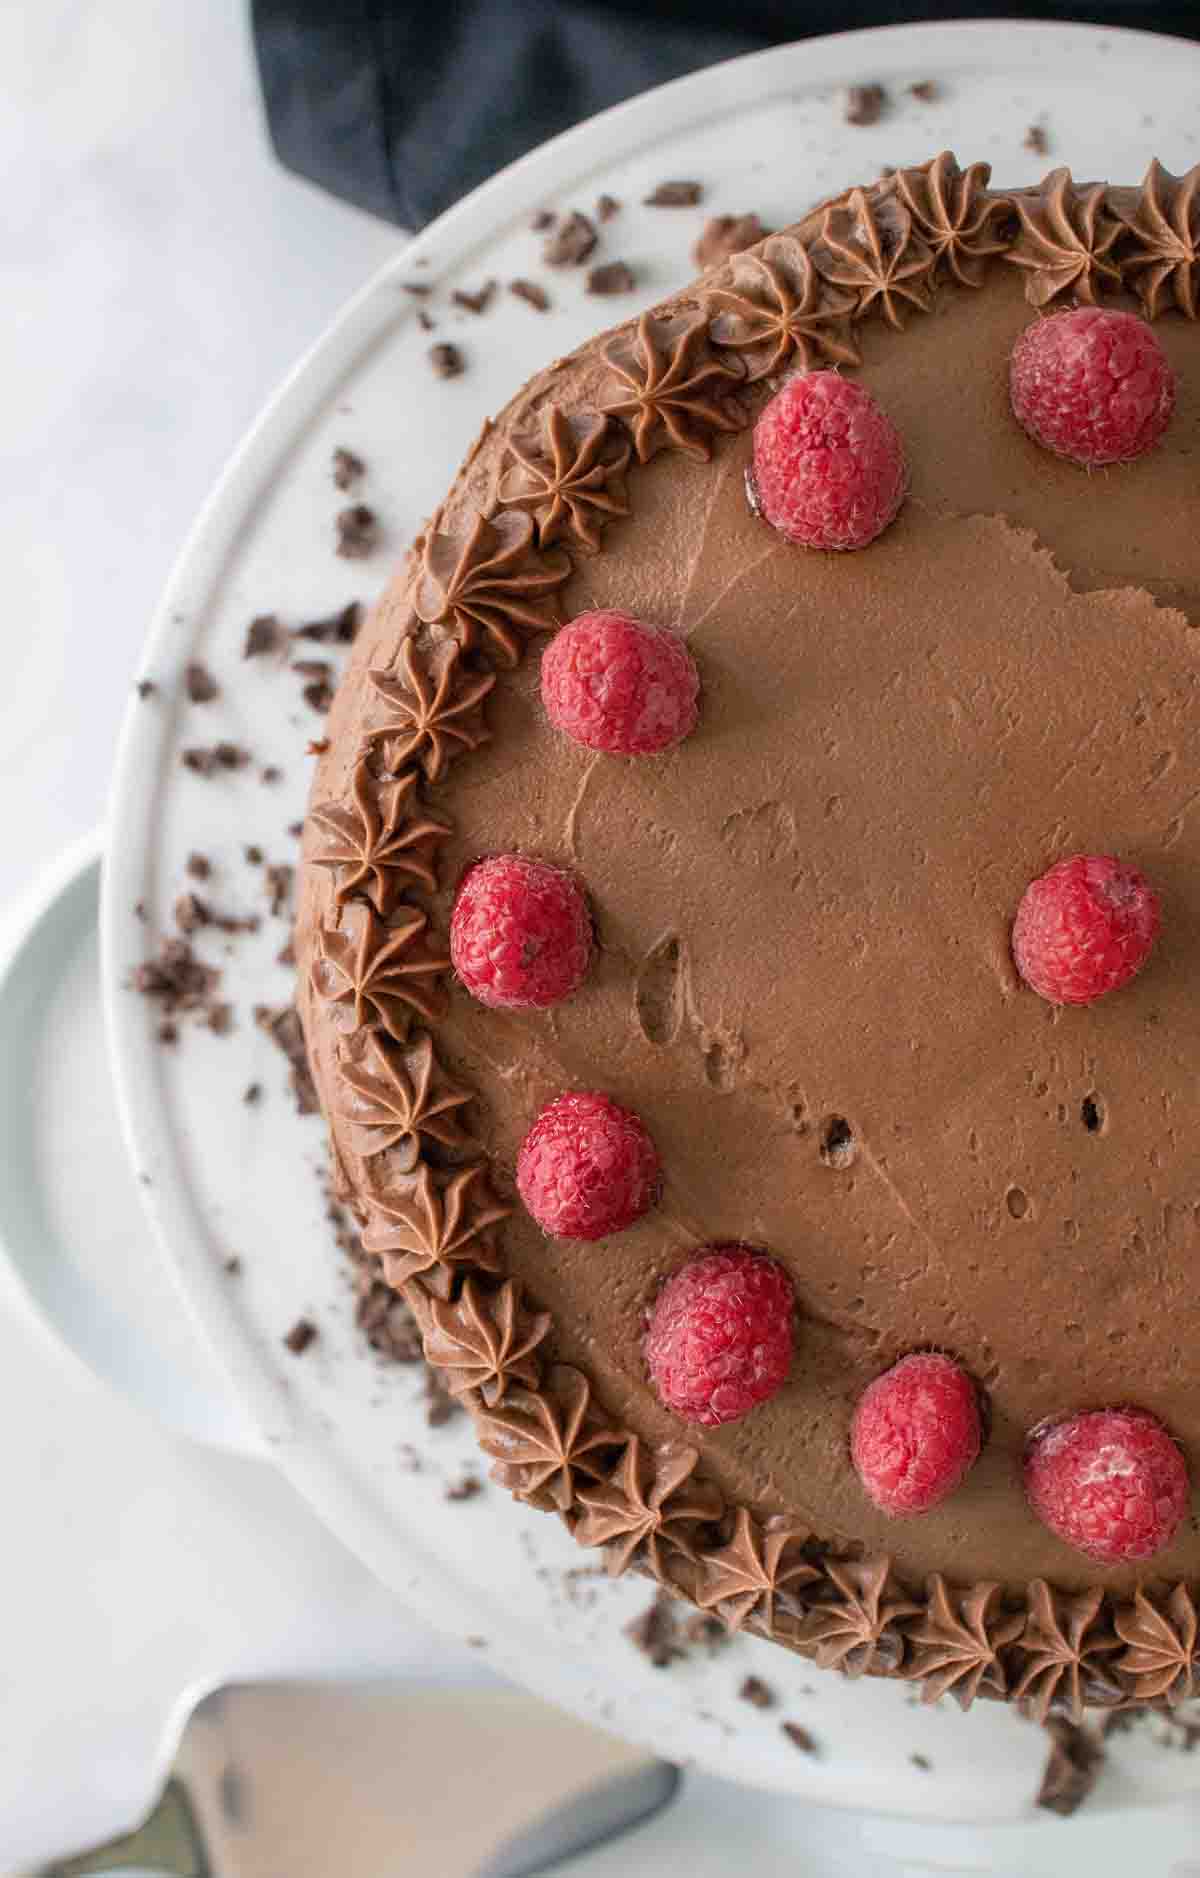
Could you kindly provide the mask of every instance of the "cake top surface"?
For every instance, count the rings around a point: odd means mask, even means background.
[[[415,1303],[434,1359],[456,1375],[506,1483],[627,1564],[831,1664],[922,1677],[928,1692],[1018,1694],[1037,1703],[1170,1698],[1192,1678],[1200,1540],[1191,1519],[1148,1567],[1095,1565],[1034,1520],[1020,1490],[1025,1435],[1048,1417],[1130,1402],[1159,1416],[1189,1455],[1200,1451],[1200,1312],[1188,1283],[1200,1212],[1192,1161],[1200,1007],[1189,970],[1200,920],[1195,740],[1200,576],[1194,471],[1200,440],[1198,172],[1118,190],[1053,174],[1039,190],[1005,194],[945,157],[831,204],[537,377],[482,435],[442,507],[363,632],[334,708],[309,820],[299,938],[306,1029],[343,1179],[386,1274]],[[842,369],[867,386],[904,438],[912,488],[893,527],[858,554],[809,554],[771,532],[746,500],[752,421],[790,371]],[[1012,421],[1007,359],[1035,312],[1077,302],[1138,307],[1153,320],[1180,387],[1167,440],[1141,463],[1089,473],[1038,448]],[[646,1307],[697,1247],[727,1240],[765,1247],[790,1275],[799,1305],[795,1356],[786,1386],[742,1420],[711,1429],[683,1425],[648,1386],[642,1348]],[[536,643],[562,619],[606,606],[658,623],[683,639],[701,672],[700,724],[683,744],[651,760],[601,755],[559,738],[541,712]],[[448,988],[448,914],[459,877],[481,855],[520,852],[571,870],[587,892],[599,944],[583,987],[552,1010],[498,1011]],[[1013,913],[1029,880],[1071,852],[1120,853],[1154,879],[1164,926],[1150,966],[1117,996],[1082,1011],[1049,1006],[1020,984],[1009,948]],[[849,1462],[849,1423],[864,1387],[908,1350],[951,1351],[979,1385],[989,1415],[983,1454],[955,1493],[920,1519],[891,1520],[869,1503]],[[663,1197],[629,1229],[594,1242],[545,1237],[517,1202],[511,1176],[522,1141],[544,1105],[569,1089],[602,1089],[643,1117],[662,1159]]]

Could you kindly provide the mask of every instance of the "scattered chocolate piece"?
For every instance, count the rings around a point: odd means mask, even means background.
[[[209,908],[208,913],[209,922],[218,930],[227,934],[254,933],[260,930],[261,920],[257,914],[238,916],[218,912]]]
[[[182,1012],[204,1011],[212,1004],[221,976],[219,969],[207,965],[195,957],[186,938],[170,938],[163,941],[156,957],[144,961],[135,968],[130,987],[140,995],[160,1003],[164,1017],[170,1018]]]
[[[247,627],[243,650],[243,658],[248,659],[280,652],[286,643],[287,636],[277,616],[268,614],[254,617]]]
[[[157,1038],[160,1044],[170,1046],[178,1043],[179,1033],[177,1025],[173,1022],[168,1020],[161,1023],[158,1029]]]
[[[598,295],[611,295],[631,291],[636,284],[634,274],[625,262],[618,260],[597,266],[589,271],[586,281],[586,292]]]
[[[883,86],[877,83],[850,86],[846,92],[843,116],[846,123],[857,126],[867,126],[875,124],[883,115],[888,103],[887,94]]]
[[[281,781],[283,773],[277,766],[267,765],[260,774],[260,781],[263,785],[272,786]]]
[[[317,1327],[308,1318],[300,1317],[287,1333],[283,1340],[288,1350],[295,1355],[303,1354],[318,1336]]]
[[[578,265],[588,258],[597,244],[598,236],[594,224],[585,216],[577,212],[571,212],[548,238],[543,247],[543,258],[547,265],[554,266]]]
[[[884,164],[880,166],[879,175],[881,180],[885,180],[893,176],[897,173],[896,166],[888,164]]]
[[[366,467],[364,461],[353,452],[343,447],[338,447],[333,451],[332,472],[334,484],[340,491],[347,491],[364,476]]]
[[[459,289],[452,292],[450,297],[453,303],[476,315],[481,315],[486,311],[494,296],[497,284],[492,278],[474,293]]]
[[[279,917],[283,915],[287,907],[291,894],[294,870],[290,864],[284,863],[269,864],[265,871],[265,883],[270,905],[270,912],[273,917]]]
[[[286,832],[294,839],[300,839],[303,835],[304,825],[303,821],[297,821],[288,825]]]
[[[317,1112],[319,1108],[315,1085],[312,1079],[301,1022],[295,1006],[290,1004],[282,1007],[256,1006],[254,1012],[255,1022],[270,1035],[287,1058],[291,1067],[291,1085],[298,1113],[302,1115]]]
[[[534,231],[541,232],[553,226],[557,218],[554,212],[544,209],[537,212],[533,218],[530,225]]]
[[[810,1732],[803,1725],[790,1721],[786,1721],[780,1724],[781,1730],[798,1750],[807,1754],[813,1754],[817,1752],[816,1742]]]
[[[145,924],[148,920],[148,910],[144,900],[139,900],[134,904],[133,911],[134,917]]]
[[[708,220],[692,251],[692,257],[697,267],[703,269],[719,264],[767,237],[772,231],[763,226],[756,214],[748,213],[741,215],[718,215]]]
[[[327,713],[332,705],[334,697],[334,688],[328,680],[318,680],[305,685],[302,691],[303,700],[314,710],[321,714]]]
[[[911,96],[923,103],[930,103],[935,101],[941,96],[941,87],[936,81],[929,79],[914,83],[908,87]],[[913,1756],[914,1761],[919,1757]]]
[[[229,742],[223,741],[211,747],[195,747],[182,751],[181,762],[187,768],[202,776],[209,777],[219,769],[235,769],[243,767],[250,761],[249,752]]]
[[[509,282],[509,290],[515,296],[523,300],[536,310],[542,312],[546,311],[550,305],[549,297],[545,290],[535,282],[521,278]]]
[[[306,747],[306,754],[318,756],[323,755],[330,747],[329,737],[322,738],[310,740]]]
[[[260,1102],[262,1094],[262,1085],[256,1081],[248,1085],[243,1094],[243,1103],[248,1106],[254,1106]]]
[[[703,1646],[712,1654],[723,1647],[729,1640],[730,1634],[722,1620],[712,1613],[694,1612],[685,1619],[683,1626],[683,1640],[689,1646]]]
[[[619,212],[621,205],[619,201],[608,193],[602,193],[595,204],[594,213],[597,220],[602,223],[607,223]]]
[[[444,1496],[447,1502],[460,1502],[472,1499],[483,1491],[483,1484],[477,1475],[466,1473],[457,1481],[447,1486]]]
[[[422,330],[430,332],[436,329],[436,323],[424,308],[422,307],[417,310],[417,317],[418,323]]]
[[[189,936],[199,927],[209,923],[210,915],[207,906],[193,893],[189,891],[179,896],[174,905],[174,920],[180,931]]]
[[[136,690],[139,699],[144,701],[156,695],[158,690],[157,684],[152,679],[144,678],[137,681]]]
[[[403,291],[417,298],[424,298],[431,294],[432,288],[429,282],[402,282],[401,286]]]
[[[199,662],[190,662],[185,669],[185,690],[190,701],[199,704],[212,701],[219,696],[220,687],[205,666]]]
[[[292,635],[294,639],[323,643],[346,645],[353,643],[362,619],[362,608],[359,602],[353,601],[327,618],[306,623],[295,629]]]
[[[1105,1755],[1099,1738],[1089,1727],[1077,1725],[1064,1718],[1050,1718],[1044,1723],[1051,1745],[1036,1803],[1041,1807],[1066,1818],[1075,1812],[1095,1786]]]
[[[244,846],[243,852],[246,863],[252,866],[258,866],[263,863],[264,855],[262,848],[255,844],[249,844]]]
[[[933,1763],[927,1756],[919,1752],[912,1752],[909,1757],[910,1763],[921,1771],[932,1771]]]
[[[210,859],[206,855],[194,850],[188,857],[185,866],[185,870],[189,877],[199,880],[206,880],[211,876],[212,868]]]
[[[488,1646],[488,1641],[485,1637],[478,1635],[467,1635],[464,1640],[466,1646],[475,1649],[486,1649]]]
[[[703,191],[702,184],[693,180],[663,182],[643,201],[646,206],[678,207],[693,206],[701,202]]]
[[[660,1590],[650,1605],[637,1617],[625,1626],[625,1634],[638,1650],[647,1657],[654,1668],[665,1668],[686,1654],[675,1639],[673,1600],[665,1591]]]
[[[303,659],[293,661],[290,670],[308,681],[323,681],[330,677],[332,666],[328,661],[315,659]]]
[[[1049,137],[1043,126],[1035,124],[1028,127],[1023,142],[1023,147],[1033,153],[1042,156],[1049,153]]]
[[[349,506],[338,513],[335,519],[337,539],[335,551],[339,557],[352,560],[367,558],[377,547],[379,536],[378,521],[374,511],[367,505],[360,503]]]
[[[771,1708],[775,1704],[776,1698],[773,1691],[767,1683],[757,1676],[750,1675],[745,1678],[738,1691],[739,1697],[756,1708],[763,1710]]]
[[[232,1005],[228,1003],[216,1003],[211,1006],[207,1014],[207,1026],[215,1035],[222,1036],[228,1035],[233,1030],[233,1012]]]
[[[446,380],[460,375],[465,369],[463,357],[458,347],[448,342],[440,342],[431,347],[429,357],[436,376]]]
[[[223,1269],[227,1275],[234,1276],[240,1275],[243,1269],[242,1259],[237,1255],[231,1255],[224,1261]]]
[[[218,767],[233,769],[244,767],[251,759],[248,751],[228,741],[220,741],[212,748]]]
[[[296,957],[293,940],[289,939],[276,955],[276,963],[285,967],[294,967],[296,963]]]
[[[406,1302],[377,1276],[377,1261],[364,1259],[359,1248],[353,1255],[359,1259],[356,1275],[356,1321],[372,1348],[392,1361],[405,1366],[422,1361],[422,1340],[419,1327]],[[340,1221],[344,1226],[345,1215],[338,1209]]]
[[[426,1422],[430,1428],[436,1428],[444,1425],[462,1411],[463,1405],[457,1398],[450,1394],[448,1384],[440,1370],[427,1367],[425,1376]]]

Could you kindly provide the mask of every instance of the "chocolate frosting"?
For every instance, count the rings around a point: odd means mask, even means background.
[[[477,442],[441,510],[371,617],[334,705],[308,826],[297,939],[304,1024],[343,1182],[387,1281],[408,1298],[505,1485],[610,1557],[834,1669],[917,1678],[928,1697],[1011,1696],[1037,1714],[1076,1714],[1085,1702],[1171,1702],[1195,1688],[1200,1536],[1191,1521],[1156,1562],[1174,1589],[1076,1555],[1031,1518],[1019,1488],[1022,1438],[1046,1414],[1136,1399],[1200,1455],[1199,1314],[1190,1280],[1200,1202],[1192,1170],[1200,1009],[1187,967],[1200,937],[1200,822],[1192,763],[1200,685],[1192,637],[1200,612],[1194,469],[1200,450],[1196,180],[1152,168],[1139,190],[1077,184],[1058,170],[1038,190],[1003,193],[947,155],[845,197],[710,271],[691,290],[540,373]],[[857,556],[807,556],[769,534],[744,499],[750,423],[783,370],[824,365],[859,370],[905,436],[913,494],[888,534]],[[1006,408],[1003,365],[1029,309],[1107,297],[1156,315],[1182,391],[1168,439],[1143,463],[1089,478],[1029,443]],[[684,1433],[647,1386],[640,1349],[644,1304],[697,1243],[724,1238],[761,1242],[789,1267],[801,1312],[796,1364],[785,1390],[739,1425]],[[616,605],[684,634],[702,670],[703,718],[693,738],[653,762],[601,758],[557,740],[541,715],[529,644],[565,615]],[[577,997],[549,1013],[487,1011],[448,986],[447,911],[462,867],[498,848],[542,854],[583,878],[597,918],[597,962]],[[1147,867],[1165,900],[1164,938],[1146,973],[1096,1012],[1056,1013],[1019,989],[1007,948],[1012,910],[1027,880],[1064,851],[1114,847]],[[661,1207],[601,1248],[546,1239],[508,1202],[517,1147],[539,1107],[564,1088],[601,1086],[645,1117],[667,1174]],[[848,1417],[865,1382],[910,1347],[954,1349],[988,1394],[991,1437],[963,1487],[924,1519],[889,1522],[864,1499],[848,1461]]]

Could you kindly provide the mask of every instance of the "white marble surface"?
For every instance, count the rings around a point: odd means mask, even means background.
[[[396,234],[284,175],[271,160],[262,128],[241,0],[10,0],[0,8],[0,157],[9,188],[0,261],[0,545],[6,577],[5,683],[0,687],[0,785],[11,812],[0,849],[0,909],[9,904],[49,854],[101,819],[113,741],[146,623],[171,559],[223,459],[281,373],[347,295],[396,246]],[[105,1389],[50,1341],[0,1264],[0,1372],[6,1544],[0,1550],[0,1870],[117,1828],[113,1795],[129,1790],[130,1711],[148,1671],[178,1693],[224,1676],[339,1671],[479,1677],[478,1661],[415,1626],[263,1465],[171,1436]],[[686,1806],[633,1846],[571,1869],[573,1874],[730,1871],[753,1834],[756,1872],[996,1871],[1031,1873],[1067,1868],[1040,1823],[994,1836],[801,1816],[788,1802],[697,1783]],[[1144,1871],[1185,1876],[1183,1815],[1106,1817],[1070,1827],[1071,1860],[1099,1874],[1138,1849]]]

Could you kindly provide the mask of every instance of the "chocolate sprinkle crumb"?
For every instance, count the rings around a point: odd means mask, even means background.
[[[654,1668],[666,1668],[686,1654],[675,1639],[673,1601],[665,1591],[660,1590],[650,1605],[637,1617],[625,1626],[625,1634],[638,1650],[648,1658]]]
[[[857,126],[867,126],[875,124],[883,115],[888,103],[887,94],[883,86],[877,83],[852,86],[847,90],[843,115],[846,123]]]
[[[230,1003],[216,1003],[211,1006],[207,1014],[207,1026],[214,1035],[223,1036],[229,1035],[233,1028],[233,1009]]]
[[[921,102],[928,103],[936,101],[941,96],[941,88],[936,81],[929,79],[914,83],[908,87],[911,96]]]
[[[326,680],[318,680],[304,686],[302,696],[305,702],[314,710],[322,714],[327,713],[332,705],[334,697],[334,687]]]
[[[372,1349],[399,1364],[410,1365],[422,1361],[422,1340],[419,1327],[404,1299],[377,1276],[377,1261],[364,1258],[356,1235],[350,1234],[342,1208],[330,1208],[330,1218],[336,1210],[337,1218],[334,1222],[350,1242],[351,1256],[357,1258],[355,1318]]]
[[[1046,131],[1042,125],[1034,124],[1028,127],[1023,142],[1023,148],[1037,155],[1043,156],[1049,153],[1049,139]]]
[[[922,1771],[932,1771],[933,1764],[929,1757],[919,1752],[914,1752],[909,1755],[910,1764]]]
[[[305,754],[319,756],[324,754],[330,748],[330,741],[328,737],[310,740],[307,744]]]
[[[694,1612],[686,1618],[683,1628],[683,1639],[688,1646],[703,1646],[712,1654],[729,1642],[730,1634],[722,1620],[713,1613],[703,1612]]]
[[[644,201],[645,206],[676,207],[694,206],[701,201],[703,192],[702,185],[696,180],[662,182]]]
[[[602,223],[606,223],[615,217],[620,210],[621,205],[618,199],[607,193],[603,193],[597,200],[594,211],[597,220]]]
[[[179,1033],[177,1025],[170,1021],[164,1021],[158,1028],[157,1036],[159,1043],[165,1046],[170,1046],[178,1043]]]
[[[139,699],[144,701],[156,695],[158,688],[156,683],[152,679],[144,678],[137,681],[136,690]]]
[[[286,831],[288,835],[295,839],[299,839],[303,836],[304,824],[302,820],[289,824]]]
[[[295,629],[292,638],[313,642],[346,645],[353,643],[361,622],[362,610],[359,602],[354,601],[325,619],[308,622]]]
[[[291,1067],[291,1085],[298,1113],[302,1115],[318,1112],[319,1104],[309,1065],[301,1022],[296,1008],[291,1004],[281,1007],[257,1006],[254,1011],[255,1022],[271,1036],[287,1058]]]
[[[540,285],[527,279],[520,278],[509,282],[509,290],[515,296],[523,300],[537,311],[545,312],[550,306],[549,296]]]
[[[243,850],[245,862],[252,866],[259,866],[263,863],[264,857],[263,850],[256,844],[247,844]]]
[[[276,963],[284,967],[294,967],[296,963],[296,957],[293,940],[289,939],[276,955]]]
[[[193,893],[189,891],[179,896],[175,903],[174,910],[175,923],[184,935],[190,935],[198,928],[209,923],[210,915],[207,906]]]
[[[190,701],[197,704],[211,702],[219,696],[220,688],[206,667],[201,662],[190,662],[185,669],[185,690]]]
[[[422,330],[429,332],[435,330],[436,323],[424,308],[422,307],[417,310],[417,317],[418,323]]]
[[[767,1683],[757,1676],[750,1675],[745,1678],[738,1691],[740,1699],[761,1710],[768,1709],[775,1705],[776,1698],[774,1692]]]
[[[555,212],[543,209],[535,214],[531,223],[531,228],[536,232],[541,232],[553,226],[556,220]]]
[[[431,347],[429,356],[435,375],[443,379],[449,379],[460,375],[465,369],[463,357],[458,347],[448,342],[441,342]]]
[[[268,865],[265,871],[265,883],[270,905],[270,912],[273,917],[281,917],[286,911],[291,894],[294,870],[289,863],[277,863]]]
[[[756,214],[747,213],[742,215],[718,215],[708,220],[692,251],[692,257],[697,267],[702,270],[726,261],[736,254],[766,238],[772,231],[763,226]]]
[[[131,980],[131,988],[140,995],[160,1003],[164,1017],[170,1018],[181,1012],[206,1010],[212,1003],[221,975],[218,969],[207,965],[196,958],[186,938],[170,938],[163,941],[156,957],[144,961],[135,968]]]
[[[478,1496],[483,1490],[483,1484],[476,1474],[466,1473],[457,1481],[447,1486],[444,1496],[447,1502],[463,1502]]]
[[[474,293],[460,289],[452,291],[450,298],[454,304],[476,315],[481,315],[486,311],[494,296],[497,284],[492,278]]]
[[[1093,1731],[1063,1718],[1050,1718],[1044,1723],[1051,1745],[1036,1803],[1040,1807],[1066,1818],[1075,1812],[1095,1786],[1105,1755],[1099,1739]]]
[[[316,1339],[319,1333],[317,1327],[308,1318],[300,1317],[287,1333],[283,1340],[287,1350],[296,1355],[302,1355]]]
[[[624,261],[617,260],[590,269],[586,281],[586,292],[597,295],[611,295],[631,291],[636,284],[634,273]]]
[[[267,614],[254,617],[247,627],[243,650],[243,659],[249,659],[282,651],[287,637],[276,615]]]
[[[378,543],[379,534],[378,521],[374,511],[366,505],[359,502],[344,509],[336,515],[336,552],[339,557],[347,559],[363,559],[373,553]]]
[[[554,266],[580,265],[593,252],[598,240],[596,228],[588,218],[578,212],[572,212],[548,238],[543,248],[543,258],[547,265]]]
[[[183,766],[202,776],[210,777],[219,769],[234,769],[244,767],[250,760],[249,752],[229,742],[221,742],[211,747],[195,747],[183,750],[181,760]]]
[[[402,282],[401,286],[403,291],[417,298],[423,298],[429,296],[432,292],[432,285],[427,282]]]
[[[332,473],[334,484],[340,491],[347,491],[363,477],[366,467],[364,461],[353,452],[343,447],[334,449]]]
[[[270,786],[274,785],[281,781],[283,772],[277,766],[267,765],[260,774],[260,781],[263,785]]]
[[[788,1720],[780,1724],[782,1732],[799,1751],[812,1755],[817,1753],[816,1742],[810,1732],[800,1724]]]
[[[462,1410],[462,1403],[449,1392],[449,1388],[440,1370],[428,1368],[425,1375],[426,1423],[431,1429],[443,1426]]]
[[[239,1255],[230,1255],[224,1262],[223,1269],[227,1275],[234,1276],[240,1275],[243,1269],[243,1264]]]
[[[260,1102],[262,1094],[262,1085],[257,1082],[251,1082],[244,1091],[242,1099],[245,1106],[254,1106]]]
[[[290,669],[295,673],[308,681],[320,681],[329,679],[332,668],[330,661],[315,659],[294,660]]]
[[[139,900],[134,904],[133,911],[134,917],[144,924],[148,921],[148,910],[144,900]]]
[[[189,854],[185,867],[186,873],[192,878],[199,880],[206,880],[210,877],[212,870],[211,862],[207,856],[199,852],[195,851]]]

